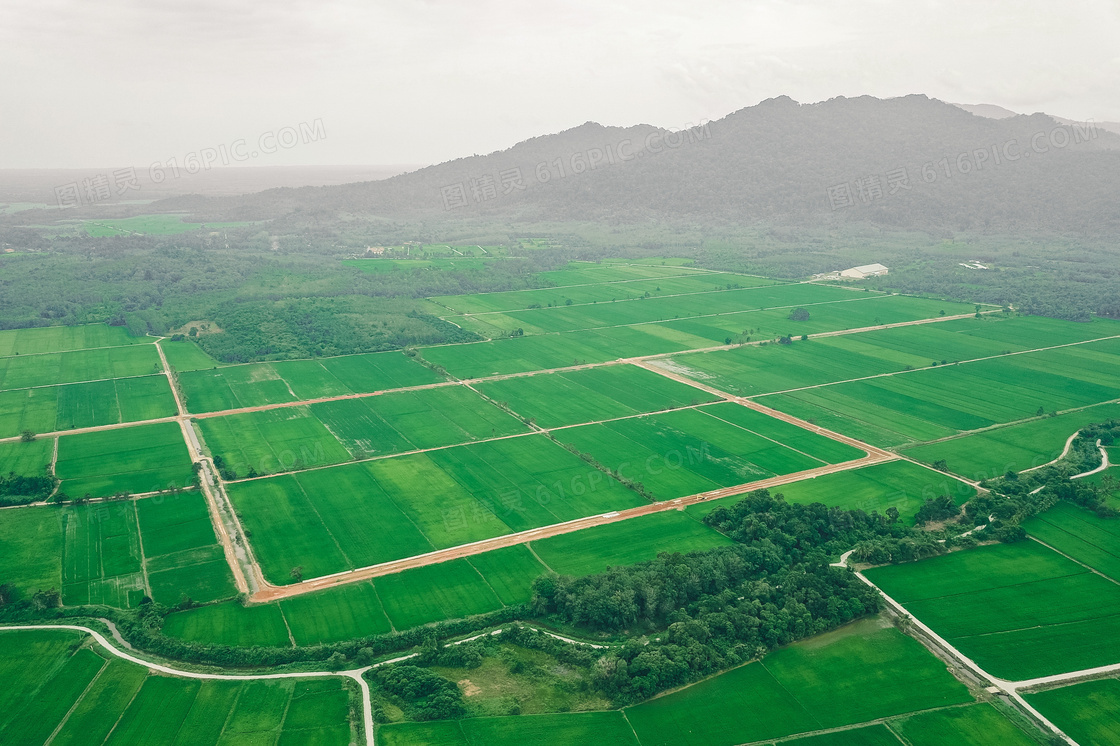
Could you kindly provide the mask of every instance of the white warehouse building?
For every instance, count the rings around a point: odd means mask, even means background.
[[[865,265],[844,270],[839,273],[840,277],[852,279],[863,279],[869,277],[881,276],[888,274],[889,270],[886,266],[878,263]]]

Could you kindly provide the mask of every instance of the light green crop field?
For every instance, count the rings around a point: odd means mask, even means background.
[[[537,425],[546,428],[558,427],[676,408],[715,401],[717,397],[698,389],[635,366],[619,365],[552,374],[533,375],[477,384],[476,388],[489,398],[506,404],[520,416],[534,420]]]
[[[23,389],[51,385],[146,375],[162,372],[162,365],[154,344],[135,344],[126,346],[0,357],[0,390]]]
[[[729,350],[681,355],[671,359],[688,375],[723,390],[745,396],[753,396],[901,371],[928,367],[942,362],[953,363],[1077,341],[1096,339],[1120,333],[1120,325],[1106,320],[1080,325],[1039,317],[985,317],[871,331],[859,334],[813,339],[811,344],[747,346]]]
[[[498,597],[476,569],[466,560],[453,560],[444,563],[411,569],[398,574],[375,578],[374,584],[386,613],[396,629],[405,629],[433,622],[479,614],[497,610],[503,605]]]
[[[14,436],[26,429],[40,433],[168,417],[176,414],[174,399],[166,377],[162,375],[149,376],[35,388],[0,391],[0,437]]]
[[[956,744],[970,744],[974,746],[1035,746],[1036,740],[1005,718],[991,704],[976,704],[970,706],[920,713],[904,720],[892,723],[891,727],[903,735],[912,746],[952,746]]]
[[[1104,746],[1120,742],[1120,681],[1112,678],[1092,681],[1024,695],[1027,701],[1082,746]]]
[[[146,668],[113,658],[99,647],[75,649],[88,636],[72,631],[0,631],[0,672],[6,684],[0,697],[0,741],[5,743],[102,744],[125,745],[148,744],[152,746],[233,743],[345,743],[350,742],[349,695],[338,679],[293,679],[273,681],[203,681],[148,674]]]
[[[1120,654],[1107,638],[1120,626],[1120,587],[1034,541],[981,547],[913,563],[870,569],[864,574],[918,617],[991,674],[1010,680],[1020,680],[1120,662]]]
[[[808,479],[774,488],[771,492],[783,494],[787,501],[800,504],[820,503],[845,509],[855,509],[883,514],[891,507],[897,508],[902,518],[912,524],[916,513],[925,500],[948,494],[958,504],[962,504],[975,494],[975,488],[944,474],[907,461],[899,460]],[[741,495],[690,505],[686,510],[699,518],[719,507],[729,507],[743,499]]]
[[[151,343],[153,338],[131,336],[126,327],[115,327],[102,324],[88,324],[90,325],[42,327],[0,331],[0,357],[5,357],[98,348]]]
[[[554,715],[525,715],[510,717],[490,717],[426,723],[404,723],[381,726],[377,732],[378,742],[388,746],[585,746],[592,743],[598,746],[640,746],[633,733],[620,711],[573,713]]]
[[[653,559],[661,552],[682,553],[706,550],[735,543],[728,538],[681,512],[667,511],[611,524],[594,527],[533,542],[532,549],[548,567],[558,573],[578,576],[601,572],[612,566],[626,565]]]
[[[644,504],[642,498],[542,436],[525,436],[378,460],[229,485],[229,494],[251,536],[254,551],[271,583],[291,583],[290,569],[300,565],[308,578],[383,562],[516,531]]]
[[[556,436],[625,478],[642,484],[659,499],[675,498],[822,466],[836,450],[829,447],[820,457],[788,447],[721,418],[726,404],[704,407],[583,426],[559,431]]]
[[[38,438],[31,442],[10,442],[0,443],[0,475],[5,476],[12,473],[22,476],[39,476],[44,475],[52,459],[54,444],[54,438]]]
[[[306,405],[194,420],[196,427],[200,430],[207,447],[214,456],[221,456],[238,477],[252,476],[251,469],[257,474],[266,474],[346,462],[352,457]]]
[[[96,237],[118,236],[134,234],[149,235],[172,235],[190,232],[205,228],[209,230],[220,230],[225,228],[238,227],[252,224],[243,222],[193,223],[184,221],[182,215],[162,214],[155,214],[116,219],[87,220],[82,223],[82,229],[91,236]]]
[[[1077,561],[1090,567],[1115,580],[1120,581],[1120,518],[1102,518],[1091,512],[1066,502],[1060,502],[1051,509],[1024,522],[1023,526],[1029,534]]]
[[[970,435],[906,449],[906,456],[929,463],[944,459],[949,469],[956,473],[978,480],[1003,475],[1009,470],[1017,471],[1042,465],[1060,456],[1068,437],[1085,425],[1120,417],[1120,404],[1103,404],[1051,417],[1046,417]]]
[[[875,619],[861,621],[779,650],[762,659],[625,710],[628,718],[643,746],[675,745],[726,746],[859,723],[918,710],[966,702],[971,699],[968,691],[918,642]]]
[[[483,439],[529,432],[529,428],[519,420],[464,386],[449,386],[408,392],[389,393],[381,396],[313,404],[310,409],[334,433],[356,458],[410,450],[430,449]]]
[[[877,445],[896,446],[948,437],[963,432],[1034,417],[1040,408],[1047,413],[1112,401],[1120,394],[1120,340],[1110,339],[1075,345],[927,369],[872,380],[843,383],[761,398],[760,402]]]
[[[59,491],[73,497],[88,495],[98,497],[123,492],[141,493],[188,485],[192,477],[192,464],[178,423],[170,422],[64,436],[59,438],[56,474],[62,481]]]

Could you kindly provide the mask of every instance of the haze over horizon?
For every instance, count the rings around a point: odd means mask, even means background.
[[[995,104],[1016,111],[1098,121],[1119,120],[1120,59],[1113,40],[1120,37],[1120,5],[1101,1],[1082,4],[1075,12],[1039,2],[1027,2],[1020,12],[956,2],[895,5],[873,1],[837,7],[821,2],[694,5],[585,2],[518,9],[491,0],[466,7],[435,1],[403,5],[291,0],[262,7],[248,2],[182,5],[125,1],[92,5],[60,0],[45,4],[14,0],[0,8],[0,62],[15,73],[0,80],[2,100],[0,168],[79,168],[150,163],[247,140],[247,153],[263,133],[320,124],[325,137],[250,159],[252,166],[430,163],[502,149],[526,139],[595,121],[605,125],[685,127],[785,94],[805,104],[842,96],[892,97],[918,93],[950,102]]]

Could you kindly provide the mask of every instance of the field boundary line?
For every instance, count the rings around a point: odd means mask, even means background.
[[[47,352],[43,352],[20,354],[15,354],[0,356],[0,360],[4,360],[17,358],[26,358],[47,355],[60,355],[78,352],[135,347],[140,348],[147,344],[154,344],[153,341],[130,344],[77,348],[66,350],[56,350]],[[41,328],[50,328],[48,327],[38,327]]]
[[[1115,579],[1096,569],[1040,539],[1033,535],[1028,533],[1028,538],[1044,546],[1058,554],[1074,562],[1084,568],[1090,573],[1095,574],[1104,578],[1115,585],[1120,585],[1120,580]],[[1059,530],[1081,540],[1111,556],[1116,556],[1104,549],[1099,547],[1084,539],[1060,527],[1050,524]]]
[[[363,713],[366,726],[366,746],[374,746],[374,735],[372,725],[372,711],[368,687],[362,676],[371,666],[344,671],[296,672],[265,674],[222,674],[188,671],[145,660],[120,650],[113,645],[99,632],[83,625],[67,624],[36,624],[34,625],[0,625],[0,633],[7,631],[35,631],[65,629],[82,632],[90,635],[98,644],[112,655],[152,671],[182,678],[206,680],[240,681],[271,680],[294,678],[317,678],[340,677],[352,679],[358,682],[363,694]]]

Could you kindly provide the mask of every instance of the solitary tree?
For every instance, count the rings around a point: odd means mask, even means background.
[[[297,566],[292,568],[290,574],[293,579],[297,582],[301,582],[303,575],[303,570],[302,566]]]
[[[32,442],[36,440],[36,433],[29,429],[26,429],[21,432],[20,438],[21,442]]]

